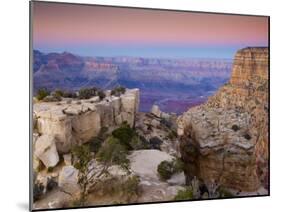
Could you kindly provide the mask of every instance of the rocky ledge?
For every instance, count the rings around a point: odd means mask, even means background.
[[[267,165],[268,157],[268,48],[246,48],[238,51],[235,57],[231,78],[229,83],[222,87],[214,96],[210,97],[207,103],[203,105],[195,107],[186,112],[178,118],[178,134],[180,137],[180,151],[185,164],[185,173],[189,182],[193,176],[197,176],[201,180],[209,187],[215,187],[222,186],[242,191],[257,191],[262,184],[266,189],[268,185],[268,169]]]
[[[109,95],[102,100],[97,96],[85,100],[71,99],[64,99],[59,102],[38,102],[33,105],[33,117],[34,135],[33,137],[35,161],[39,159],[43,162],[46,167],[53,167],[59,161],[57,153],[68,153],[72,146],[88,142],[92,137],[97,136],[101,129],[105,127],[113,129],[126,121],[132,128],[135,123],[135,115],[138,110],[139,104],[139,89],[128,89],[120,97]],[[34,165],[39,164],[35,162]]]

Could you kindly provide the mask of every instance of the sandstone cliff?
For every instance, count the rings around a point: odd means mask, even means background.
[[[132,128],[135,122],[135,115],[138,110],[139,104],[139,89],[127,89],[126,92],[119,97],[109,95],[101,101],[96,97],[86,100],[70,99],[59,102],[43,102],[35,103],[33,107],[34,111],[33,117],[34,135],[33,141],[34,145],[35,156],[41,160],[47,167],[56,165],[54,161],[58,162],[57,159],[46,157],[45,153],[51,149],[60,153],[68,153],[72,145],[85,143],[98,134],[103,127],[113,128],[126,121]],[[47,142],[51,145],[39,145],[42,138],[52,140]],[[53,145],[53,144],[55,144],[55,150]]]
[[[268,178],[267,174],[268,170],[267,163],[268,165],[268,48],[247,48],[239,50],[236,54],[233,66],[232,75],[230,81],[219,90],[214,96],[210,97],[206,104],[195,107],[184,113],[178,120],[178,133],[180,136],[180,149],[182,157],[186,164],[185,171],[188,181],[194,176],[198,177],[208,185],[213,186],[221,185],[230,188],[246,191],[255,191],[262,185],[267,187]]]

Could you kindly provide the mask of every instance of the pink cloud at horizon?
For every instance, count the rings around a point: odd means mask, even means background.
[[[242,45],[267,45],[268,41],[268,17],[226,15],[199,13],[136,9],[94,6],[54,3],[34,2],[33,25],[33,34],[34,42],[39,44],[46,43],[61,43],[77,45],[81,44],[100,43],[119,45],[134,43],[141,44],[153,44],[160,45],[164,44],[183,45]]]

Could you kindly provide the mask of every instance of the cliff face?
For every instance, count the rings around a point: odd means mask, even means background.
[[[72,145],[85,143],[86,142],[93,137],[98,135],[102,127],[113,128],[121,124],[125,121],[132,127],[135,121],[135,114],[138,110],[139,104],[139,89],[127,89],[126,92],[119,97],[109,95],[101,101],[96,97],[86,100],[64,100],[60,102],[40,102],[34,104],[34,112],[33,116],[34,130],[34,137],[33,141],[35,146],[35,156],[41,160],[44,158],[44,164],[48,167],[54,165],[53,161],[59,161],[49,156],[57,154],[47,154],[48,149],[52,149],[61,153],[68,153]],[[41,143],[45,143],[46,138],[48,138],[48,145],[41,145]]]
[[[236,108],[249,113],[251,117],[250,118],[249,127],[257,137],[257,148],[256,148],[260,162],[264,161],[266,164],[268,157],[268,109],[269,111],[268,99],[268,48],[246,48],[237,52],[234,63],[232,75],[229,84],[221,88],[217,94],[209,99],[207,105],[211,107],[232,108]]]
[[[245,48],[237,52],[234,61],[231,79],[228,83],[221,88],[214,96],[210,97],[206,104],[191,109],[178,118],[178,133],[181,137],[180,148],[182,156],[186,164],[186,173],[188,179],[194,176],[198,176],[207,184],[216,184],[245,191],[253,191],[258,189],[261,183],[267,188],[268,177],[267,176],[268,169],[267,165],[268,161],[268,48]]]

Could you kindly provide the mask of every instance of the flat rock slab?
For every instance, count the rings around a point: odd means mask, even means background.
[[[171,161],[174,157],[164,152],[157,150],[137,150],[139,151],[134,151],[130,154],[128,158],[129,158],[131,164],[131,168],[134,173],[139,176],[148,178],[158,180],[157,168],[160,163],[165,160]]]

